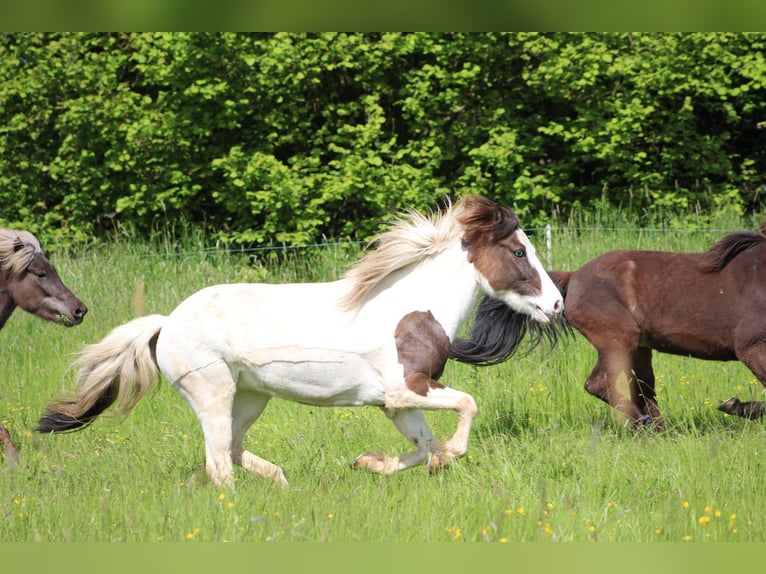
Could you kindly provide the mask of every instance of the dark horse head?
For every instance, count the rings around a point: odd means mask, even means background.
[[[55,269],[44,255],[36,237],[28,232],[0,228],[0,329],[3,326],[17,306],[26,311],[47,320],[66,326],[72,326],[81,323],[87,311],[87,307],[63,284]]]

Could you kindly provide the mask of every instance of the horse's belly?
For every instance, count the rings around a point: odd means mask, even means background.
[[[324,406],[381,405],[385,403],[385,393],[381,375],[366,356],[351,352],[334,350],[284,347],[261,352],[242,361],[237,378],[237,387],[266,393],[272,396],[312,405]]]
[[[706,360],[730,361],[738,359],[730,343],[722,338],[704,337],[699,334],[690,334],[686,332],[678,334],[665,332],[660,335],[653,333],[643,337],[644,344],[662,353],[685,356]]]

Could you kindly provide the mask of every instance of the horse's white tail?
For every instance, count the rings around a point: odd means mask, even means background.
[[[78,389],[73,397],[58,399],[50,404],[45,415],[39,420],[37,431],[42,432],[57,432],[77,429],[88,425],[107,408],[117,401],[117,412],[123,414],[131,410],[143,395],[159,381],[159,371],[155,357],[156,341],[166,317],[161,315],[150,315],[133,320],[114,329],[100,342],[86,346],[72,365],[78,370],[76,380]]]

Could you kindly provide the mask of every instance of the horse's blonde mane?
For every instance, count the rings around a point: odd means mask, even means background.
[[[36,237],[31,232],[0,228],[0,269],[7,269],[13,275],[17,275],[23,271],[28,267],[35,255],[42,252],[40,244]]]
[[[365,255],[361,261],[347,271],[345,277],[351,284],[349,291],[341,300],[341,307],[350,310],[358,308],[372,289],[392,273],[409,265],[421,262],[441,252],[460,236],[462,228],[455,216],[456,208],[450,203],[445,210],[428,216],[413,211],[405,213],[397,219],[389,230],[381,234],[374,241],[376,249]]]

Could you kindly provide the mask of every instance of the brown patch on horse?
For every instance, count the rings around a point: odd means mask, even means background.
[[[449,356],[450,344],[449,338],[443,328],[430,311],[414,311],[403,317],[398,324],[395,333],[395,340],[398,354],[398,358],[404,369],[404,375],[407,387],[416,394],[426,396],[431,388],[445,388],[437,379],[442,375],[444,367]]]
[[[461,243],[468,254],[468,259],[487,280],[491,288],[497,292],[511,290],[523,295],[533,295],[540,292],[542,285],[539,275],[526,260],[527,246],[520,241],[520,226],[516,214],[508,208],[481,196],[473,196],[465,199],[458,220],[465,229]],[[509,275],[509,269],[513,269],[514,273]],[[515,257],[513,264],[508,261]]]
[[[475,195],[467,197],[461,203],[461,211],[457,218],[460,224],[465,228],[464,240],[471,245],[479,243],[484,245],[505,239],[514,233],[519,227],[519,222],[515,213],[510,209],[482,196]]]

